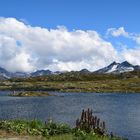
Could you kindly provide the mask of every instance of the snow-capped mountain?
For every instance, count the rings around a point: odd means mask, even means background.
[[[115,61],[109,65],[108,66],[103,68],[96,71],[94,72],[99,73],[120,73],[132,71],[136,70],[140,70],[140,66],[136,65],[136,66],[129,63],[130,62],[125,61],[121,63],[116,63]]]
[[[115,71],[117,67],[119,64],[120,63],[116,63],[115,61],[109,65],[108,66],[103,68],[96,71],[94,72],[101,73],[109,73]]]

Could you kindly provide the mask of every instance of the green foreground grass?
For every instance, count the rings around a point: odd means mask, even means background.
[[[78,129],[69,127],[68,125],[61,124],[57,124],[51,121],[46,124],[42,123],[41,121],[35,120],[31,121],[21,120],[11,120],[7,121],[0,121],[0,136],[1,138],[8,137],[14,137],[18,138],[19,137],[21,138],[27,136],[32,139],[49,140],[123,140],[125,139],[115,137],[111,138],[107,135],[102,136],[96,135],[94,131],[92,131],[89,133],[87,133],[83,130]]]
[[[120,138],[114,138],[102,137],[96,136],[88,135],[84,137],[76,137],[72,135],[62,135],[58,136],[50,137],[50,139],[48,140],[124,140]]]

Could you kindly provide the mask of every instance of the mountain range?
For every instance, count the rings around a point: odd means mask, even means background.
[[[131,71],[140,70],[140,66],[138,65],[133,65],[126,61],[122,62],[123,63],[118,63],[114,61],[114,62],[107,66],[100,69],[96,71],[93,72],[96,73],[100,74],[115,73],[113,74],[119,73],[129,72]],[[7,79],[15,77],[25,78],[26,77],[33,77],[46,75],[57,74],[63,73],[65,72],[61,72],[59,71],[53,72],[49,70],[38,70],[34,72],[30,73],[18,72],[13,73],[8,71],[3,68],[0,67],[0,79]],[[83,69],[77,72],[81,73],[91,73],[90,71],[86,69]]]
[[[107,66],[96,71],[94,72],[99,73],[122,73],[136,70],[140,70],[140,66],[138,65],[133,65],[131,64],[127,61],[121,62],[123,63],[118,63],[114,61],[114,62]]]

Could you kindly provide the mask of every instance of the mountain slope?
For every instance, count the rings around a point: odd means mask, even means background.
[[[96,71],[94,72],[99,73],[120,73],[132,71],[136,70],[140,70],[140,66],[136,65],[136,66],[129,63],[130,62],[125,61],[121,63],[116,63],[115,61],[109,65],[108,66],[103,68]]]
[[[0,79],[5,79],[10,78],[11,73],[4,69],[5,68],[0,67]]]
[[[103,68],[96,71],[94,72],[101,73],[109,73],[115,71],[117,67],[119,64],[120,63],[116,63],[115,61],[109,65],[108,66]]]
[[[52,71],[48,70],[37,70],[37,71],[30,74],[30,75],[34,77],[39,76],[48,75],[52,74]]]
[[[91,72],[87,69],[83,69],[78,72],[83,73],[85,73],[83,74],[89,73]]]

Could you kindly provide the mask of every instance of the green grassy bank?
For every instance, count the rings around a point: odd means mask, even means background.
[[[14,120],[0,121],[0,136],[7,136],[11,137],[12,136],[16,136],[16,137],[20,136],[37,137],[35,138],[39,139],[60,140],[125,140],[125,139],[114,136],[113,133],[109,134],[108,133],[106,129],[106,125],[104,121],[101,121],[98,117],[93,115],[93,111],[89,109],[85,110],[82,110],[81,117],[76,120],[76,124],[74,128],[71,127],[65,124],[60,124],[56,123],[51,120],[48,121],[44,123],[42,121],[36,120],[29,121],[25,120]]]
[[[0,121],[0,138],[8,137],[25,138],[25,136],[32,139],[49,140],[123,140],[125,139],[115,137],[111,138],[107,135],[102,135],[102,136],[97,134],[93,131],[92,131],[89,133],[86,132],[86,131],[74,128],[72,128],[67,125],[62,124],[58,124],[51,122],[45,124],[40,121],[36,120],[31,121],[23,120],[13,120],[9,121]]]

